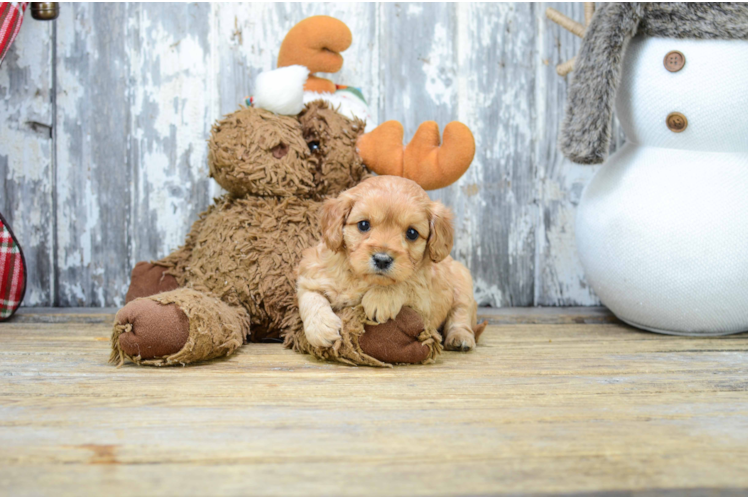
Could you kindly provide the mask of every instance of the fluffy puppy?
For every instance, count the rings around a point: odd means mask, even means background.
[[[473,296],[473,284],[468,268],[449,257],[453,242],[452,214],[443,204],[431,200],[423,189],[413,181],[398,176],[378,176],[370,178],[323,204],[321,220],[322,238],[318,245],[305,251],[299,267],[297,288],[300,313],[306,337],[313,346],[330,347],[340,338],[341,321],[332,310],[361,304],[370,320],[383,323],[396,317],[403,306],[409,306],[421,315],[427,327],[442,331],[447,349],[467,351],[473,348],[485,325],[477,326],[477,304]]]

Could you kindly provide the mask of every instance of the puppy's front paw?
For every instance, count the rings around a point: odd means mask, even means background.
[[[444,343],[444,345],[447,350],[451,350],[467,352],[475,348],[476,342],[473,333],[465,330],[460,329],[451,331],[447,334]]]
[[[342,326],[342,322],[340,318],[331,311],[320,311],[316,314],[308,319],[304,323],[304,332],[309,343],[316,347],[331,347],[337,340],[341,338],[340,333]]]
[[[367,319],[375,322],[381,324],[393,319],[399,314],[402,307],[402,303],[382,293],[367,292],[362,299],[362,303]]]

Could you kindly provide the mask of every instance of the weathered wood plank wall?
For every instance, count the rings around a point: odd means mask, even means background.
[[[479,303],[492,306],[552,305],[594,305],[599,301],[587,285],[575,252],[573,229],[575,206],[595,168],[571,164],[558,153],[555,143],[569,79],[556,76],[555,65],[577,53],[580,40],[544,19],[549,5],[578,20],[583,17],[581,4],[549,3],[519,4],[129,4],[61,4],[61,17],[53,24],[27,19],[0,72],[0,210],[9,219],[24,246],[31,273],[25,305],[94,306],[121,305],[135,261],[160,257],[180,245],[193,220],[221,190],[207,175],[206,142],[212,121],[238,108],[259,72],[273,68],[282,37],[294,24],[308,15],[329,14],[346,22],[354,33],[354,44],[345,54],[345,65],[334,81],[360,86],[371,104],[374,120],[401,119],[408,139],[423,120],[435,120],[442,126],[455,118],[469,125],[475,133],[478,153],[469,172],[456,185],[431,193],[454,208],[457,218],[455,256],[472,268]]]
[[[55,278],[54,267],[55,246],[54,221],[55,205],[53,148],[52,129],[54,123],[53,88],[53,24],[46,23],[22,31],[0,66],[0,211],[12,226],[16,235],[22,242],[28,268],[27,291],[24,304],[51,304],[54,300]]]

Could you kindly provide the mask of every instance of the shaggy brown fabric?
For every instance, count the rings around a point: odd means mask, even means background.
[[[295,118],[280,116],[261,109],[245,108],[230,115],[214,127],[209,156],[211,171],[222,186],[232,193],[219,198],[194,224],[183,247],[157,263],[168,268],[181,286],[213,294],[230,305],[244,307],[249,313],[252,324],[252,342],[281,337],[285,332],[300,328],[296,303],[296,267],[304,250],[320,239],[318,212],[325,195],[334,196],[370,175],[355,152],[355,141],[363,130],[363,122],[349,120],[331,109],[323,100],[311,103]],[[279,143],[288,146],[288,153],[280,159],[275,158],[273,151]]]
[[[210,175],[227,191],[236,196],[244,196],[250,194],[261,196],[276,196],[305,195],[314,191],[312,155],[303,135],[299,121],[296,117],[283,116],[258,108],[243,108],[227,116],[213,126],[209,146],[209,157]],[[272,153],[279,148],[287,149],[287,153],[279,158]]]
[[[302,196],[316,198],[325,195],[336,195],[361,181],[368,173],[356,151],[356,141],[363,132],[365,124],[360,120],[349,120],[335,111],[324,101],[316,101],[308,104],[298,117],[281,116],[260,108],[243,108],[229,115],[214,125],[209,143],[209,162],[211,175],[222,187],[235,196]],[[274,151],[287,150],[279,159]]]
[[[441,338],[437,331],[424,331],[422,320],[409,308],[404,308],[397,318],[381,325],[374,325],[367,321],[362,306],[336,311],[343,323],[340,340],[329,348],[316,347],[309,344],[301,328],[295,330],[286,336],[285,345],[301,353],[310,354],[319,359],[335,361],[358,366],[389,367],[398,363],[431,363],[441,352]],[[403,350],[402,354],[396,350]],[[378,356],[383,355],[384,359]]]
[[[181,249],[159,262],[176,276],[181,286],[215,295],[228,304],[246,308],[252,323],[251,341],[257,342],[267,338],[280,338],[285,329],[297,327],[296,280],[294,269],[300,259],[302,251],[317,242],[320,236],[318,218],[320,202],[294,197],[279,198],[253,197],[235,198],[229,195],[217,200],[195,223],[187,238],[187,242]]]
[[[184,346],[189,336],[190,322],[184,312],[175,304],[162,304],[153,300],[141,299],[129,303],[116,313],[115,324],[120,326],[119,347],[126,356],[133,358],[151,359],[170,355],[179,352]]]
[[[209,146],[210,173],[229,194],[216,199],[192,226],[184,245],[146,270],[146,275],[166,274],[182,288],[148,297],[151,301],[178,306],[189,319],[189,337],[178,352],[173,352],[175,343],[166,338],[160,344],[155,337],[161,335],[168,337],[161,318],[152,315],[136,324],[121,321],[115,325],[112,340],[112,362],[122,363],[125,358],[137,363],[160,366],[199,361],[229,354],[243,342],[284,338],[287,346],[319,357],[357,365],[390,366],[365,353],[358,341],[365,331],[361,308],[339,312],[345,323],[341,344],[330,350],[310,348],[304,336],[296,298],[296,269],[303,251],[320,240],[319,210],[323,201],[355,185],[370,175],[356,152],[356,141],[363,131],[364,123],[358,120],[349,120],[329,107],[323,100],[310,103],[297,117],[280,116],[258,108],[243,108],[229,115],[214,126]],[[381,342],[406,346],[408,337],[413,345],[403,357],[393,357],[391,346],[384,350],[393,362],[430,362],[440,351],[440,339],[437,332],[412,331],[413,327],[394,324],[390,333],[387,325],[376,328],[369,345],[376,350]],[[131,333],[148,336],[150,345],[155,345],[152,360],[133,350]],[[376,341],[380,337],[391,340]]]
[[[126,304],[138,298],[150,296],[159,293],[176,289],[179,285],[176,279],[172,275],[166,274],[167,268],[149,262],[141,261],[136,264],[131,273],[131,281],[125,299]]]
[[[120,365],[127,359],[137,364],[158,366],[181,365],[229,355],[244,343],[250,332],[249,319],[245,310],[239,307],[232,307],[212,296],[192,290],[182,288],[176,290],[136,300],[126,306],[116,316],[112,341],[112,351],[110,362]],[[172,346],[177,342],[184,324],[180,316],[173,311],[178,310],[187,318],[189,326],[188,337],[179,351],[172,354],[156,354],[158,349],[166,350],[167,342],[163,342],[152,350],[153,357],[147,357],[143,349],[144,344],[140,342],[141,352],[125,351],[125,345],[133,345],[121,342],[132,333],[136,338],[142,335],[158,345],[158,337],[173,337]],[[140,302],[152,302],[156,304],[174,306],[156,309],[148,305],[141,305]]]
[[[298,116],[306,143],[317,146],[313,155],[315,159],[314,179],[316,194],[328,197],[334,197],[372,175],[364,165],[361,158],[357,153],[357,140],[364,130],[365,123],[358,119],[350,120],[339,114],[323,101],[311,102]]]

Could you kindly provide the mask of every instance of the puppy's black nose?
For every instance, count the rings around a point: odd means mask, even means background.
[[[380,270],[387,270],[391,265],[394,259],[385,253],[377,253],[371,256],[375,266]]]

